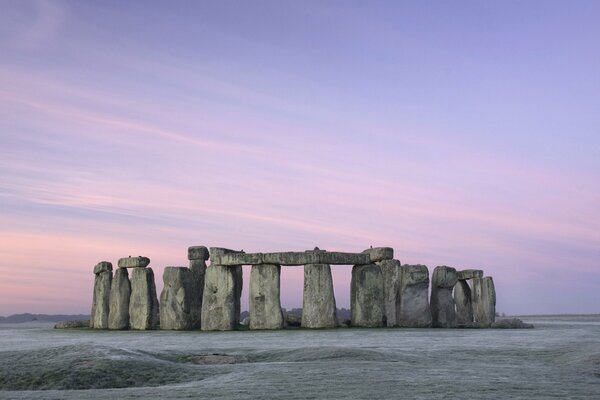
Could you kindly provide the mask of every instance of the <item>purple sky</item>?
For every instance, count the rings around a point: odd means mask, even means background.
[[[600,1],[405,2],[297,1],[252,2],[0,1],[0,315],[24,312],[49,313],[87,313],[91,306],[94,264],[130,255],[150,256],[160,290],[165,265],[187,265],[188,245],[219,246],[258,252],[321,249],[358,252],[370,246],[392,246],[402,263],[481,268],[495,279],[498,296],[497,311],[509,313],[600,313]],[[302,267],[288,267],[282,271],[282,306],[290,308],[302,304]],[[350,266],[333,266],[337,306],[349,307]],[[247,304],[247,266],[243,301]]]

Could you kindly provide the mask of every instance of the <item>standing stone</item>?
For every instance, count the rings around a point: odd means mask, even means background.
[[[127,269],[123,268],[118,268],[112,281],[110,296],[110,308],[108,324],[108,329],[123,330],[129,328],[129,307],[131,291],[131,286]]]
[[[401,280],[398,311],[397,318],[397,325],[401,327],[420,328],[431,327],[431,313],[429,301],[429,274],[427,266],[423,265],[403,265],[401,268]]]
[[[94,268],[94,272],[95,276],[93,298],[90,322],[90,327],[97,329],[108,329],[108,324],[109,310],[112,275],[112,263],[104,261],[97,264]]]
[[[381,270],[379,266],[375,264],[369,264],[365,265],[355,265],[352,270],[351,291],[351,322],[352,326],[363,327],[382,327],[384,323],[385,312],[384,308],[383,287],[383,278]]]
[[[131,294],[129,307],[130,323],[130,328],[137,330],[147,330],[156,328],[159,321],[159,305],[157,297],[153,271],[152,268],[138,267],[133,269],[131,280]]]
[[[384,303],[386,326],[391,327],[398,326],[398,311],[400,300],[400,293],[402,268],[399,260],[391,259],[393,260],[384,260],[377,263],[381,269],[383,277],[383,287]]]
[[[473,312],[472,303],[471,290],[467,281],[465,280],[458,280],[454,288],[454,299],[456,306],[457,326],[462,327],[467,327],[472,326],[473,322]]]
[[[200,328],[201,324],[201,315],[204,286],[206,267],[206,262],[209,258],[209,253],[207,248],[203,246],[193,246],[188,248],[188,259],[190,262],[190,269],[192,272],[192,284],[191,301],[190,305],[191,309],[192,328],[195,329]]]
[[[281,329],[283,326],[283,316],[280,303],[280,265],[268,264],[260,264],[258,265],[253,265],[251,269],[250,285],[249,310],[250,317],[249,326],[250,330],[267,329]]]
[[[335,328],[337,325],[336,312],[336,303],[334,293],[330,264],[306,264],[304,267],[304,280],[303,303],[301,326],[305,328]]]
[[[164,330],[188,330],[192,328],[191,304],[193,285],[193,275],[191,270],[185,267],[166,267],[163,274],[163,278],[164,286],[160,298],[160,328]]]
[[[447,328],[452,328],[457,326],[457,322],[455,304],[452,291],[457,282],[457,271],[453,268],[445,266],[439,266],[434,269],[432,276],[431,305],[432,323],[432,327]]]
[[[483,278],[477,278],[473,279],[473,288],[472,292],[473,308],[474,324],[475,326],[484,328],[489,327],[495,322],[495,315],[496,295],[494,283],[492,277],[485,277]]]
[[[203,295],[201,317],[201,329],[205,331],[222,330],[233,330],[239,322],[240,316],[240,300],[242,284],[242,266],[225,266],[216,264],[212,264],[206,269],[205,278],[205,284]]]

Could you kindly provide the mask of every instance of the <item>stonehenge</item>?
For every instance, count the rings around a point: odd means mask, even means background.
[[[250,265],[249,298],[249,316],[241,329],[260,330],[276,330],[293,326],[286,323],[281,305],[281,267],[303,266],[304,274],[302,313],[298,323],[302,329],[329,329],[345,326],[364,328],[491,328],[495,321],[496,294],[493,279],[479,269],[457,269],[446,266],[437,266],[430,275],[426,265],[402,265],[391,247],[372,247],[359,253],[331,252],[317,248],[305,251],[262,253],[250,253],[218,247],[190,246],[187,252],[189,267],[179,266],[164,267],[162,279],[164,284],[158,301],[154,273],[146,256],[120,258],[113,278],[112,263],[105,261],[98,263],[93,270],[95,276],[90,325],[93,329],[131,330],[177,330],[226,331],[240,328],[241,301],[243,282],[242,266]],[[333,265],[351,265],[350,306],[351,321],[338,321],[331,269]]]

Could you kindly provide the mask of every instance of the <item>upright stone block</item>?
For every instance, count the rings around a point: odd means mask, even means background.
[[[261,264],[257,265],[253,265],[251,269],[250,285],[249,310],[250,315],[249,328],[253,330],[280,329],[283,327],[283,316],[280,301],[280,266],[272,264]]]
[[[334,293],[330,264],[306,264],[304,267],[304,280],[303,303],[301,326],[305,328],[335,328],[337,325],[336,310],[336,303]]]
[[[495,322],[495,317],[496,295],[494,283],[492,277],[486,277],[482,278],[477,278],[473,279],[472,297],[473,303],[474,326],[485,328],[492,326],[490,325]]]
[[[352,326],[361,327],[382,327],[384,323],[385,312],[384,307],[383,286],[383,278],[381,270],[379,266],[375,264],[369,264],[365,265],[355,265],[352,270],[351,291],[351,322]]]
[[[94,268],[94,272],[95,276],[93,298],[90,322],[90,327],[97,329],[107,329],[110,306],[110,294],[112,278],[112,263],[104,261],[97,264]]]
[[[191,308],[192,329],[198,329],[201,325],[201,319],[202,301],[205,281],[206,261],[209,257],[209,253],[207,248],[203,246],[194,246],[188,248],[188,259],[190,262],[190,269],[192,272],[192,281]]]
[[[401,280],[398,311],[397,318],[397,325],[401,327],[418,328],[425,328],[431,326],[431,313],[429,301],[429,274],[427,266],[423,265],[403,265],[401,268]]]
[[[164,330],[190,330],[192,327],[191,304],[193,285],[193,275],[191,270],[185,267],[166,267],[163,274],[163,278],[164,286],[160,298],[160,328]]]
[[[242,270],[241,266],[226,266],[215,264],[211,264],[206,270],[202,305],[201,320],[201,329],[205,331],[221,330],[221,331],[234,329],[239,324],[240,312],[240,300],[242,284]]]
[[[473,325],[473,314],[471,290],[467,281],[465,280],[459,280],[454,287],[454,299],[456,306],[457,327],[468,327]]]
[[[400,293],[402,268],[399,260],[391,259],[393,260],[384,260],[377,263],[381,269],[383,277],[384,303],[386,326],[391,327],[398,326],[398,310],[400,303]]]
[[[131,292],[131,286],[127,269],[123,268],[118,268],[112,281],[110,296],[110,308],[108,324],[108,329],[124,330],[129,328],[129,307]]]
[[[147,268],[137,267],[133,269],[131,280],[131,294],[129,306],[130,328],[137,330],[148,330],[157,328],[159,320],[159,304],[156,291],[154,276],[152,268]]]
[[[432,276],[431,304],[432,322],[432,327],[447,328],[452,328],[457,326],[457,322],[454,298],[453,297],[453,289],[457,282],[457,271],[453,268],[445,266],[439,266],[434,269]]]

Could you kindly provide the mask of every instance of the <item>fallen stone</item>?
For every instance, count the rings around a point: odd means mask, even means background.
[[[302,316],[294,313],[284,313],[284,326],[287,327],[299,327],[301,326]]]
[[[472,298],[473,304],[474,326],[482,328],[490,327],[495,321],[495,314],[496,296],[494,284],[492,277],[485,277],[473,279]]]
[[[418,328],[425,328],[431,326],[431,313],[429,301],[429,275],[428,268],[424,265],[403,265],[401,268],[401,282],[399,292],[399,303],[397,317],[396,316],[397,325],[401,327]]]
[[[457,327],[470,327],[473,323],[473,316],[472,299],[471,290],[466,280],[458,280],[454,288],[454,299],[456,306]]]
[[[134,268],[132,273],[131,282],[131,294],[129,306],[130,328],[137,330],[148,330],[157,328],[159,320],[159,305],[156,290],[154,276],[152,268]]]
[[[148,266],[150,262],[150,259],[146,257],[139,256],[137,257],[131,257],[123,258],[119,259],[118,263],[118,267],[121,268],[144,268]]]
[[[516,318],[510,319],[502,319],[495,322],[491,324],[491,328],[496,329],[530,329],[534,328],[534,325],[526,323],[521,320]]]
[[[439,266],[434,269],[432,276],[431,302],[430,303],[432,318],[432,327],[437,328],[452,328],[457,326],[457,321],[454,298],[453,297],[453,288],[458,281],[456,269],[445,266]]]
[[[457,272],[457,276],[458,280],[467,280],[477,278],[482,278],[484,273],[483,270],[469,269],[465,270],[462,270]]]
[[[369,254],[370,260],[372,263],[385,260],[392,260],[394,257],[394,252],[393,248],[389,247],[377,247],[375,248],[370,248],[363,251],[363,253]]]
[[[110,296],[108,327],[109,329],[120,330],[124,330],[129,328],[129,307],[131,292],[131,284],[129,278],[127,269],[122,268],[118,268],[112,281]]]
[[[337,325],[336,310],[336,304],[330,265],[326,264],[305,264],[304,270],[303,308],[301,322],[301,326],[305,328],[335,328]]]
[[[55,324],[54,329],[65,329],[84,328],[88,328],[90,325],[90,320],[72,320],[70,321],[62,321]]]
[[[355,265],[352,270],[351,291],[351,316],[352,326],[359,327],[383,327],[385,315],[383,292],[383,278],[381,270],[379,266],[375,264],[368,264],[366,265]]]
[[[205,282],[206,262],[203,258],[195,259],[190,260],[190,268],[192,276],[191,309],[192,328],[197,329],[201,327],[201,323],[202,301]]]
[[[112,278],[112,264],[108,262],[101,262],[94,267],[94,271],[100,271],[95,274],[94,288],[92,306],[90,321],[90,327],[97,329],[108,329],[108,324],[110,295],[110,291]]]
[[[193,286],[193,274],[191,270],[185,267],[165,267],[163,277],[164,286],[160,298],[160,328],[164,330],[188,330],[192,328],[191,301]]]
[[[384,306],[385,312],[386,326],[391,327],[398,326],[398,310],[400,303],[400,294],[402,274],[402,269],[400,261],[392,259],[390,260],[383,260],[377,263],[381,269],[383,276]]]
[[[240,299],[242,283],[241,266],[227,266],[211,264],[206,270],[202,304],[201,320],[201,328],[203,331],[226,330],[233,330],[239,322],[240,316]],[[211,247],[211,255],[214,254]]]
[[[192,246],[188,248],[188,260],[203,260],[205,261],[209,259],[209,252],[206,246]]]
[[[280,266],[271,264],[262,264],[258,265],[253,265],[251,269],[250,286],[249,309],[250,314],[249,329],[255,330],[279,329],[283,328],[283,316],[280,301]]]

